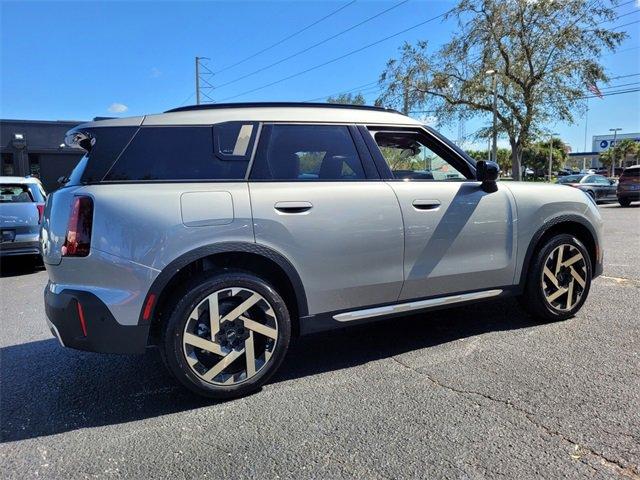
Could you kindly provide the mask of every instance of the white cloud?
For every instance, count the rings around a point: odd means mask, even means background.
[[[108,111],[111,113],[123,113],[127,111],[128,110],[128,106],[124,104],[115,102],[117,103],[113,103],[109,106]]]
[[[157,78],[161,76],[162,75],[162,71],[156,67],[152,67],[150,71],[150,77],[153,78]]]

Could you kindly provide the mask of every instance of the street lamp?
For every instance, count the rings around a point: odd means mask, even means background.
[[[548,172],[549,182],[551,182],[552,176],[552,171],[553,149],[553,136],[555,135],[556,136],[560,134],[556,132],[552,132],[554,133],[550,133],[549,146],[549,161]]]
[[[497,163],[497,71],[493,69],[485,71],[486,75],[492,76],[493,103],[493,118],[492,141],[492,160]]]
[[[613,141],[609,147],[613,149],[615,147],[615,145],[617,137],[617,131],[619,131],[623,129],[621,128],[613,128],[608,130],[614,132],[614,137]],[[611,162],[612,160],[611,173],[611,174],[612,179],[615,175],[615,158],[613,155],[613,150],[612,151],[612,157]]]

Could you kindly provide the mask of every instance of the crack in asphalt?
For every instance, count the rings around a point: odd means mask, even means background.
[[[604,466],[615,471],[619,475],[636,480],[640,480],[640,472],[633,466],[628,466],[607,457],[586,446],[580,444],[560,432],[540,423],[534,419],[535,415],[527,410],[512,403],[508,400],[501,399],[484,393],[470,390],[459,389],[441,382],[426,372],[419,370],[396,357],[392,355],[391,359],[406,369],[410,371],[426,378],[435,386],[449,391],[462,396],[468,399],[470,395],[478,396],[495,403],[499,403],[508,407],[523,415],[532,425],[544,431],[551,436],[556,436],[573,446],[575,453],[570,456],[576,459],[593,470],[598,471],[592,465],[583,460],[584,454],[594,457]],[[478,404],[474,399],[474,403]]]

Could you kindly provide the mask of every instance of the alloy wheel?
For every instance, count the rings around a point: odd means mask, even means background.
[[[553,309],[560,311],[569,311],[580,301],[587,285],[587,268],[585,258],[578,248],[569,244],[563,244],[553,249],[545,261],[542,276],[541,283],[545,300]]]
[[[240,287],[233,287],[219,290],[211,294],[199,303],[192,311],[186,323],[183,334],[183,349],[185,357],[192,371],[203,380],[209,383],[228,386],[241,383],[253,377],[268,364],[275,349],[278,338],[278,323],[273,308],[263,296],[251,289]]]

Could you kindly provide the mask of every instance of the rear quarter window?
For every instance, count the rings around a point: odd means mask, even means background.
[[[237,125],[220,131],[210,126],[141,127],[105,178],[105,181],[169,181],[192,180],[235,180],[244,179],[248,164],[251,150],[251,144],[255,137],[255,126],[249,128]],[[214,150],[213,130],[216,130],[216,150]]]

